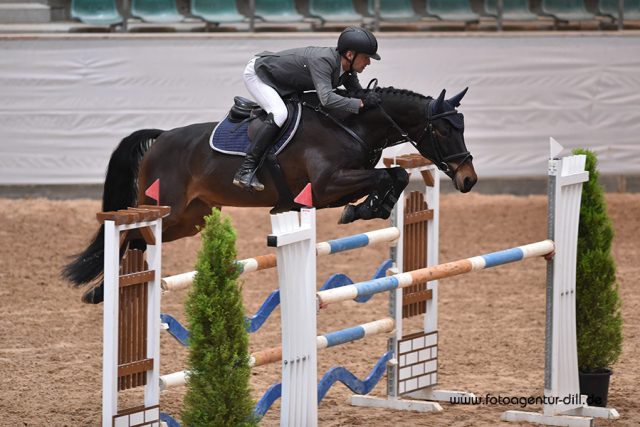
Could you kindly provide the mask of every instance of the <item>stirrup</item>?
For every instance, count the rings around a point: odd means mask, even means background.
[[[264,185],[258,181],[257,176],[257,169],[252,170],[250,169],[243,172],[239,170],[234,177],[233,184],[243,189],[250,191],[264,191]]]
[[[250,185],[251,189],[258,192],[263,191],[265,187],[264,186],[258,179],[257,176],[257,171],[253,173],[253,174]]]

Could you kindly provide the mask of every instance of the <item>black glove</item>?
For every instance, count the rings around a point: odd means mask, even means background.
[[[362,99],[363,105],[362,110],[365,111],[376,107],[380,105],[382,101],[380,94],[374,91],[371,91],[367,93],[367,95]]]

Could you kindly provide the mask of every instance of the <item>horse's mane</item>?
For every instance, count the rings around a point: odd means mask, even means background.
[[[433,98],[406,89],[402,89],[391,87],[378,87],[374,89],[361,89],[352,91],[342,90],[338,90],[337,93],[343,96],[351,97],[356,98],[364,98],[369,91],[374,90],[382,95],[397,95],[405,97],[416,98],[424,100],[429,100]]]

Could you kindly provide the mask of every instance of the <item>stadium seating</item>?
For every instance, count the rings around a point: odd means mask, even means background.
[[[618,0],[599,0],[597,4],[597,14],[610,17],[617,22],[619,13],[618,8]],[[623,17],[623,21],[636,21],[640,20],[640,0],[624,0]]]
[[[412,0],[380,0],[380,20],[385,21],[415,21],[420,20],[421,17],[415,11],[412,5]],[[374,0],[368,0],[368,13],[373,16],[375,15],[375,5]]]
[[[311,17],[317,18],[324,22],[361,22],[363,18],[354,8],[352,0],[309,0],[309,13]]]
[[[72,18],[89,25],[114,27],[119,25],[134,32],[138,28],[126,27],[133,22],[125,18],[130,16],[148,23],[180,24],[173,27],[176,31],[198,31],[203,20],[209,30],[222,24],[249,23],[249,31],[255,31],[254,21],[269,24],[263,27],[294,27],[300,31],[300,24],[310,24],[312,31],[326,24],[343,27],[347,25],[361,25],[377,29],[386,23],[398,30],[415,30],[416,26],[443,27],[463,23],[467,30],[471,24],[478,24],[477,29],[481,29],[488,24],[501,30],[505,24],[519,30],[549,28],[557,29],[560,24],[579,24],[580,29],[593,29],[595,24],[600,29],[611,29],[612,24],[623,30],[623,24],[636,25],[640,24],[640,0],[624,0],[623,22],[619,22],[619,0],[502,0],[502,20],[498,21],[498,0],[305,0],[301,2],[294,0],[254,0],[254,14],[249,8],[250,0],[70,0],[67,9]],[[138,27],[143,30],[153,27],[142,24]],[[86,26],[77,25],[76,29],[82,31]],[[376,18],[376,2],[379,6],[379,14]],[[236,26],[242,30],[246,26]]]
[[[71,17],[79,20],[84,23],[92,25],[108,26],[112,26],[120,24],[123,22],[123,18],[117,9],[115,0],[72,0],[71,5]]]
[[[555,21],[555,25],[561,22],[564,23],[584,21],[595,21],[595,15],[587,10],[583,0],[541,0],[540,7],[541,14],[552,17]]]
[[[506,21],[534,21],[538,19],[538,15],[532,12],[529,7],[529,0],[503,0],[503,11],[502,18]],[[495,16],[498,14],[497,7],[497,0],[484,0],[484,7],[485,11],[488,15]]]
[[[479,22],[480,16],[471,8],[471,0],[427,0],[426,5],[426,11],[428,16],[432,16],[444,21],[454,21],[463,22],[466,26],[470,24]]]
[[[303,21],[304,16],[298,13],[294,0],[255,0],[255,17],[264,21],[274,23],[284,23],[299,22]]]
[[[184,16],[179,13],[177,9],[176,0],[132,0],[131,7],[131,15],[141,19],[146,22],[155,23],[176,23],[183,20]]]
[[[191,0],[191,6],[190,11],[192,15],[200,18],[209,23],[217,25],[224,23],[237,23],[245,21],[246,17],[239,12],[235,0]]]

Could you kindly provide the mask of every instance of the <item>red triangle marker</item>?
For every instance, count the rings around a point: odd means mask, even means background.
[[[312,190],[311,183],[308,183],[302,191],[294,198],[294,202],[307,207],[313,207],[312,192]]]
[[[160,205],[160,180],[158,177],[145,191],[145,195],[151,198],[156,201],[158,206]]]

